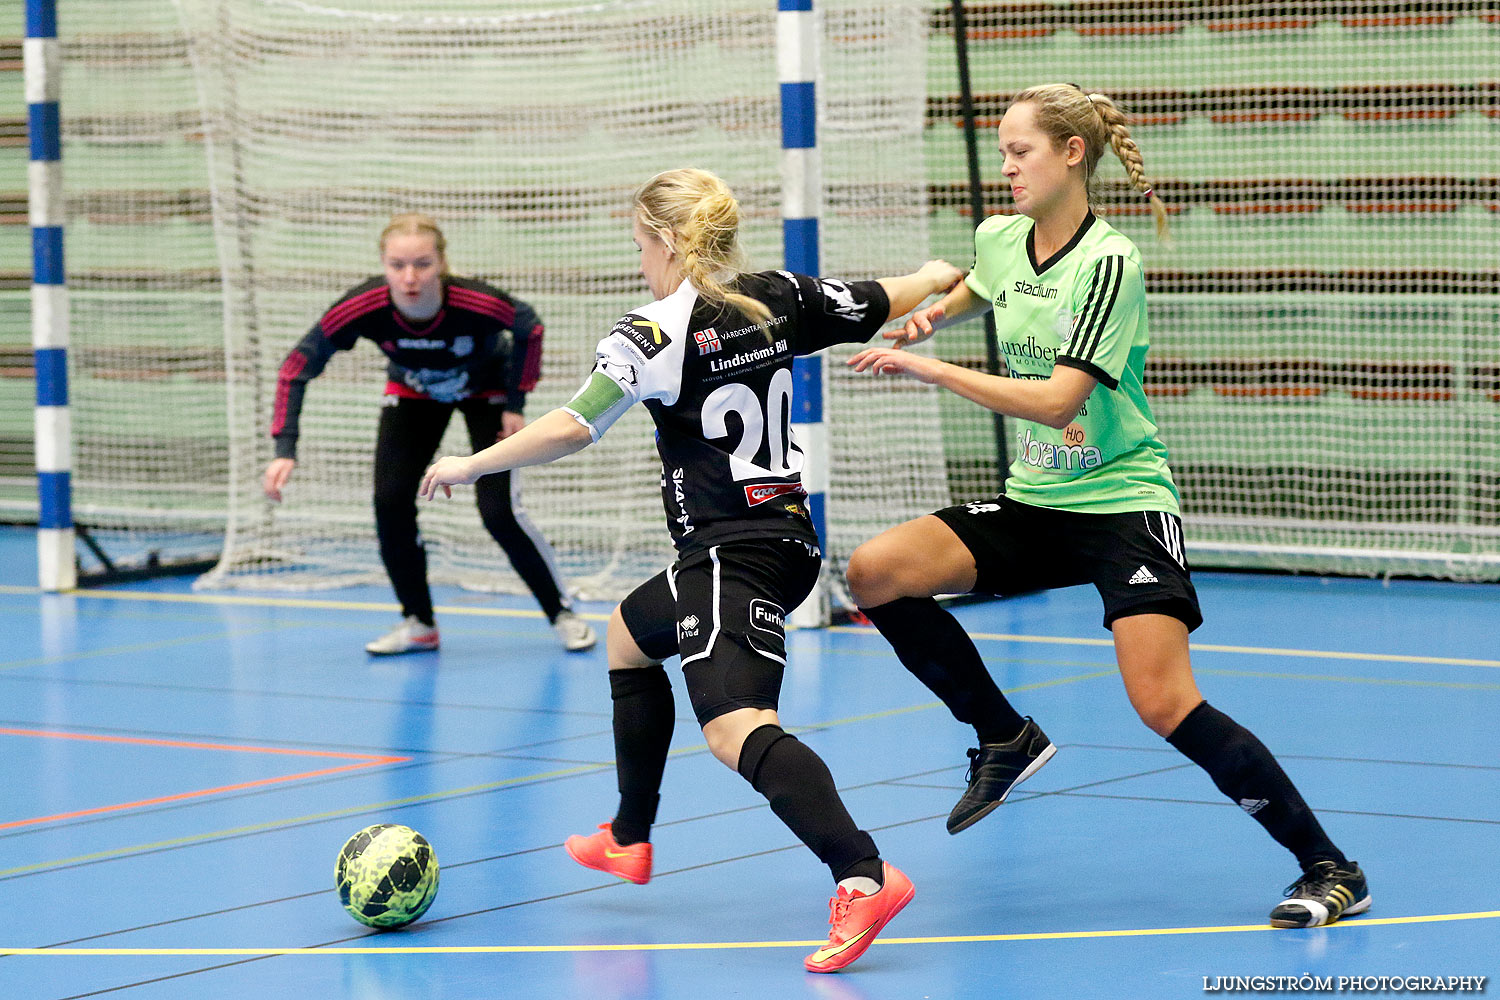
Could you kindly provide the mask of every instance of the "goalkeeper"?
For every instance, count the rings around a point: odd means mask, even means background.
[[[1370,907],[1365,874],[1334,845],[1275,758],[1254,735],[1204,700],[1192,676],[1187,635],[1203,621],[1186,562],[1177,491],[1141,382],[1148,342],[1144,281],[1138,248],[1089,210],[1088,183],[1105,148],[1112,147],[1165,231],[1165,208],[1153,195],[1124,117],[1110,99],[1066,83],[1031,88],[1016,96],[999,127],[1000,149],[1018,215],[989,217],[976,230],[976,267],[942,301],[914,313],[891,347],[866,350],[849,360],[856,370],[903,375],[937,385],[1016,420],[1018,446],[1003,496],[949,508],[890,529],[854,551],[847,569],[851,593],[909,670],[940,696],[957,719],[975,726],[980,747],[970,750],[969,786],[947,820],[953,834],[981,819],[1052,756],[1055,748],[1035,722],[1016,713],[990,676],[970,638],[933,595],[974,592],[1001,594],[1093,583],[1101,595],[1127,695],[1144,723],[1209,774],[1215,785],[1296,857],[1304,871],[1269,915],[1273,926],[1317,926]],[[899,349],[991,308],[1010,377],[988,376]]]
[[[374,509],[381,556],[402,610],[403,619],[393,630],[365,646],[370,654],[385,655],[437,649],[439,642],[416,511],[416,490],[455,410],[463,413],[472,446],[478,451],[524,427],[523,405],[540,374],[543,326],[530,306],[485,283],[449,274],[445,238],[434,221],[420,213],[395,216],[381,234],[379,245],[384,272],[347,291],[293,348],[280,367],[271,429],[276,455],[263,474],[266,497],[279,502],[295,467],[301,405],[308,381],[321,373],[334,352],[351,349],[361,337],[374,341],[389,359],[374,460]],[[567,650],[586,650],[597,642],[593,629],[570,609],[551,548],[521,507],[518,480],[508,472],[486,478],[475,491],[482,521],[537,600]]]

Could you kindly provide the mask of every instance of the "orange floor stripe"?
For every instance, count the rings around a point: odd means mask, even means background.
[[[351,759],[360,762],[335,767],[232,784],[33,818],[0,823],[0,831],[174,802],[323,776],[386,764],[404,762],[412,758],[404,756],[379,756],[341,752],[209,743],[0,727],[0,734],[60,739],[235,752]]]

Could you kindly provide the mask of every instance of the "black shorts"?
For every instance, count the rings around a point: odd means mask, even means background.
[[[620,603],[621,618],[641,651],[658,661],[680,654],[689,694],[700,725],[740,708],[777,709],[785,661],[784,618],[808,596],[817,581],[822,559],[816,546],[799,540],[758,539],[727,542],[686,557],[638,587]]]
[[[1183,621],[1191,632],[1203,622],[1186,559],[1181,522],[1176,515],[1159,511],[1100,514],[1081,513],[1020,503],[1002,495],[991,501],[978,501],[939,510],[934,514],[952,529],[973,555],[979,572],[973,592],[1006,595],[1092,583],[1103,600],[1105,629],[1120,617],[1149,613],[1165,614]]]

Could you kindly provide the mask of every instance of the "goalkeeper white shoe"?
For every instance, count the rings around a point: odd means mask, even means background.
[[[593,628],[573,612],[565,609],[559,613],[551,625],[568,652],[583,651],[591,648],[597,643],[597,637]]]
[[[439,648],[439,634],[435,625],[427,625],[414,616],[406,616],[396,628],[379,638],[367,644],[365,650],[372,655],[392,655],[435,650]]]

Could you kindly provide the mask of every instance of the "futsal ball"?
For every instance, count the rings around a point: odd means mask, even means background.
[[[344,844],[336,862],[336,885],[341,903],[354,919],[371,927],[392,928],[406,925],[420,918],[432,904],[438,889],[439,865],[431,844],[420,834],[404,825],[376,824],[359,831]]]

